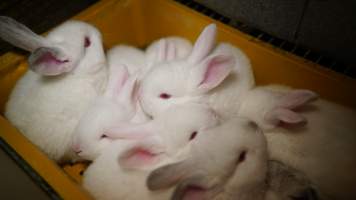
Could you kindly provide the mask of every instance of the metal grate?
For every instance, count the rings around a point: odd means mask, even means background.
[[[192,0],[174,0],[180,3],[193,9],[203,14],[221,22],[228,25],[238,29],[243,32],[253,36],[276,47],[292,53],[322,66],[327,69],[340,73],[352,78],[356,79],[356,70],[350,66],[348,66],[341,62],[317,52],[311,50],[307,48],[287,41],[273,36],[258,29],[252,27],[239,21],[235,21],[230,18],[226,17],[203,5]]]

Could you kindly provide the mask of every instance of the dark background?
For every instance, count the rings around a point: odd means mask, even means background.
[[[356,1],[352,0],[344,0],[340,1],[336,0],[222,0],[196,0],[199,2],[233,19],[241,21],[251,26],[262,30],[272,35],[309,48],[325,55],[330,56],[347,64],[355,66],[356,60]]]
[[[37,33],[42,33],[53,27],[57,25],[93,4],[98,0],[0,0],[0,15],[9,16],[26,25],[32,30]],[[10,50],[15,48],[0,39],[0,55]]]
[[[336,0],[195,0],[199,3],[230,18],[230,25],[241,22],[251,27],[256,28],[277,38],[288,41],[299,46],[312,51],[327,58],[333,66],[335,61],[343,67],[336,71],[354,71],[350,74],[356,75],[356,10],[356,0],[344,0],[340,1]],[[10,16],[25,24],[37,33],[41,33],[51,28],[89,6],[98,0],[77,0],[73,1],[69,0],[0,0],[0,14]],[[0,40],[0,54],[8,51],[14,48]],[[190,0],[183,0],[185,4],[189,4]],[[317,56],[313,61],[319,60]]]

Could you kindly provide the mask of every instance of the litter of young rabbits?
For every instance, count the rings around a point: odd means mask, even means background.
[[[87,160],[92,162],[83,174],[83,187],[89,191],[94,198],[102,200],[117,199],[186,199],[292,200],[297,199],[320,200],[345,200],[356,199],[356,172],[356,157],[352,155],[356,150],[356,111],[321,98],[314,92],[306,89],[295,89],[282,85],[255,86],[253,67],[245,53],[236,46],[224,42],[216,43],[217,27],[214,23],[206,26],[192,45],[186,38],[173,36],[159,39],[143,50],[133,46],[119,44],[105,53],[100,32],[93,26],[84,22],[72,20],[66,22],[51,31],[44,37],[36,34],[23,25],[10,18],[2,16],[0,20],[0,37],[12,44],[31,53],[28,59],[29,69],[17,83],[7,103],[5,115],[12,124],[52,159],[59,163]]]

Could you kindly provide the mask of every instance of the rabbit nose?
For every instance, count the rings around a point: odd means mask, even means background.
[[[80,149],[79,151],[75,151],[75,152],[78,156],[82,151]]]
[[[79,148],[81,147],[77,144],[76,144],[72,146],[73,151],[77,154],[81,153],[83,151]]]

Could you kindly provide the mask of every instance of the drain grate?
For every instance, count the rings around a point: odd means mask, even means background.
[[[223,15],[218,13],[211,9],[203,5],[192,0],[174,0],[180,3],[193,9],[203,14],[221,22],[228,25],[238,29],[241,31],[279,48],[292,53],[322,66],[328,69],[345,75],[352,78],[356,79],[356,69],[332,58],[311,50],[307,48],[287,41],[273,36],[258,29],[249,26],[239,21],[235,21]]]

